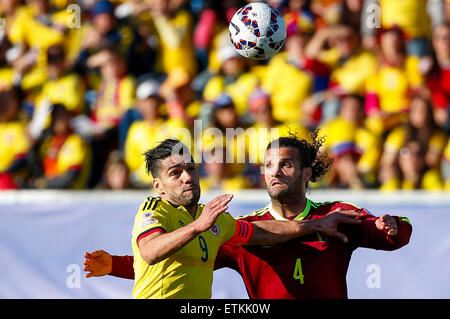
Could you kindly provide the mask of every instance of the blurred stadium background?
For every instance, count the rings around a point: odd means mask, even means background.
[[[131,223],[143,197],[148,194],[141,191],[126,191],[114,193],[101,191],[87,192],[45,191],[9,192],[0,193],[0,266],[3,270],[0,275],[0,298],[130,298],[134,281],[108,276],[97,278],[85,278],[82,261],[84,252],[102,249],[114,255],[131,255]],[[349,298],[396,298],[445,299],[450,296],[450,236],[448,231],[450,198],[441,194],[421,191],[381,194],[377,191],[317,191],[310,192],[310,198],[315,201],[344,200],[366,208],[374,214],[390,213],[408,217],[413,225],[413,231],[409,245],[393,252],[359,248],[353,254],[347,277]],[[221,269],[214,272],[212,298],[248,298],[243,281],[237,273],[230,269]],[[230,213],[234,216],[245,214],[267,205],[269,198],[265,191],[238,191],[230,205]],[[201,202],[206,202],[219,193],[202,194]]]
[[[146,174],[142,153],[162,139],[175,136],[195,149],[200,168],[204,201],[215,193],[230,192],[236,194],[232,207],[235,214],[264,206],[268,201],[259,169],[265,144],[273,137],[265,129],[277,128],[280,135],[294,132],[303,139],[316,129],[326,138],[322,151],[335,160],[328,177],[311,185],[311,198],[322,202],[335,199],[353,202],[378,214],[386,212],[410,217],[414,228],[411,244],[394,253],[359,251],[354,256],[349,273],[349,296],[359,298],[449,298],[450,292],[445,284],[450,278],[449,198],[450,184],[450,0],[275,0],[267,2],[280,10],[285,18],[288,34],[283,50],[269,61],[252,61],[240,57],[231,46],[228,35],[228,22],[236,10],[248,2],[235,0],[0,0],[0,190],[0,266],[7,271],[0,274],[0,298],[129,298],[132,282],[114,278],[84,279],[81,263],[83,252],[102,248],[115,254],[131,253],[130,236],[132,220],[141,201],[149,194],[151,177]],[[216,273],[214,297],[246,297],[244,288],[235,274],[222,270]],[[233,158],[244,155],[245,161],[226,163],[203,161],[204,155],[221,148]],[[381,266],[381,288],[368,288],[368,265]],[[207,128],[218,128],[224,139],[208,134]],[[239,128],[243,130],[227,140],[226,130]]]

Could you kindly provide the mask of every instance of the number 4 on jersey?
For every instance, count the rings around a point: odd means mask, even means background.
[[[300,280],[300,284],[304,284],[304,277],[302,269],[301,260],[300,258],[297,258],[294,270],[293,277],[294,279],[299,280]]]

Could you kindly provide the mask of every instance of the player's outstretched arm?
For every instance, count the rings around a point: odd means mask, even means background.
[[[408,218],[399,216],[393,216],[386,214],[379,217],[373,215],[363,208],[357,208],[362,214],[359,218],[362,224],[345,226],[341,230],[348,236],[350,244],[355,248],[360,247],[384,250],[394,250],[402,247],[408,244],[412,233],[412,227]],[[353,205],[345,203],[341,203],[339,209],[357,209]]]
[[[361,216],[362,214],[355,210],[341,210],[339,209],[320,219],[316,219],[297,221],[276,221],[272,220],[266,221],[258,221],[252,222],[254,229],[253,235],[248,242],[247,245],[272,245],[290,240],[300,236],[304,236],[316,232],[320,232],[327,235],[335,237],[347,243],[348,239],[347,236],[337,230],[339,224],[345,223],[348,224],[358,224],[362,222],[356,218]]]
[[[227,204],[231,201],[233,196],[226,194],[217,197],[205,205],[199,218],[185,226],[171,232],[165,233],[159,231],[151,234],[139,240],[138,245],[142,257],[148,264],[152,265],[161,261],[170,256],[183,247],[201,233],[209,229],[214,223],[220,214],[224,213],[228,208]]]
[[[129,279],[134,279],[133,256],[119,256],[111,255],[103,250],[97,250],[90,253],[86,252],[84,255],[83,266],[84,271],[86,271],[85,278],[93,277],[99,277],[103,276],[108,275]]]

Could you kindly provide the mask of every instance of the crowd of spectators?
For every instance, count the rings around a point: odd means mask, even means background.
[[[249,1],[223,0],[0,0],[0,189],[142,189],[151,187],[151,177],[146,171],[143,153],[167,137],[178,138],[190,147],[200,170],[202,190],[220,189],[225,191],[262,188],[261,168],[265,147],[275,135],[295,134],[307,140],[316,129],[324,138],[323,151],[335,160],[328,176],[311,187],[324,188],[399,190],[403,189],[450,190],[450,0],[273,0],[265,1],[283,13],[288,35],[283,49],[269,60],[251,60],[241,57],[230,44],[228,24],[235,12]]]

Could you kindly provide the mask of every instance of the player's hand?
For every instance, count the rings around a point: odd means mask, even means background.
[[[98,250],[91,253],[85,252],[84,257],[83,265],[84,263],[83,270],[89,273],[84,275],[86,278],[93,277],[97,277],[107,275],[112,272],[112,256],[108,253],[102,250]]]
[[[337,231],[337,228],[340,223],[353,224],[357,224],[361,223],[361,220],[355,218],[364,215],[356,210],[346,210],[339,208],[329,213],[325,217],[315,220],[317,221],[318,231],[322,233],[339,239],[346,243],[348,242],[347,236]]]
[[[208,230],[214,223],[219,215],[226,211],[228,208],[227,204],[230,202],[234,195],[228,194],[224,194],[226,195],[221,195],[215,198],[211,201],[207,203],[203,209],[202,213],[199,218],[195,221],[196,225],[196,231],[201,232]]]
[[[398,232],[398,226],[395,218],[387,214],[386,214],[376,219],[375,224],[378,229],[383,231],[390,236],[396,236]]]

